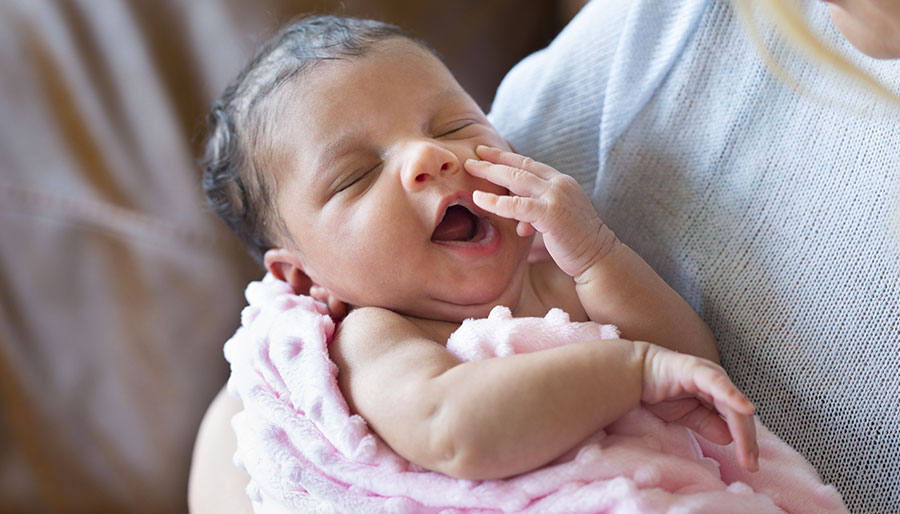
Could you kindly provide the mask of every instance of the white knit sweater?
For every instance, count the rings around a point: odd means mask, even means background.
[[[756,402],[762,421],[809,459],[841,491],[852,512],[888,513],[900,508],[900,134],[900,110],[836,72],[820,66],[779,39],[769,25],[761,25],[764,41],[795,82],[793,86],[778,78],[766,67],[727,0],[594,0],[549,47],[524,61],[507,76],[496,97],[490,118],[517,150],[577,177],[589,193],[602,219],[687,299],[716,333],[724,364],[737,384]],[[809,1],[804,5],[808,23],[825,41],[900,94],[900,61],[877,61],[859,54],[832,26],[824,3]]]

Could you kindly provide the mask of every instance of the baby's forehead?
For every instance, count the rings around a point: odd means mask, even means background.
[[[380,43],[364,55],[320,62],[294,81],[285,93],[283,105],[278,107],[283,113],[296,115],[295,122],[315,122],[311,129],[328,134],[339,128],[344,129],[358,122],[365,122],[369,116],[397,118],[415,111],[427,114],[455,102],[467,101],[471,98],[460,86],[444,63],[415,42],[398,41],[389,47],[389,42]]]
[[[401,37],[394,37],[373,43],[357,55],[347,55],[314,61],[309,70],[311,75],[337,67],[347,69],[365,69],[367,73],[392,74],[420,70],[413,73],[423,73],[427,69],[432,72],[439,70],[452,79],[452,74],[441,58],[419,42]]]

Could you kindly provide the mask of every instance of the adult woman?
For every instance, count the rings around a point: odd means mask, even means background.
[[[803,3],[802,20],[834,53],[887,87],[878,92],[800,52],[764,20],[743,24],[733,2],[722,0],[594,0],[548,48],[524,61],[507,76],[495,99],[491,120],[518,151],[575,176],[589,193],[602,218],[698,310],[718,337],[723,363],[739,386],[757,403],[762,421],[807,457],[841,491],[851,511],[888,513],[900,503],[899,462],[900,315],[900,100],[900,60],[900,33],[900,4],[889,0],[851,0]],[[773,66],[760,56],[760,47],[772,56]]]
[[[895,455],[900,434],[897,299],[900,294],[900,235],[887,233],[900,203],[899,116],[895,104],[793,51],[764,26],[760,34],[790,82],[773,76],[728,0],[594,0],[549,48],[522,63],[507,77],[494,102],[493,121],[518,150],[576,176],[590,193],[605,222],[640,253],[704,316],[719,338],[723,361],[740,387],[757,402],[763,421],[810,459],[841,490],[852,511],[887,512],[900,501]],[[206,417],[197,447],[192,504],[195,510],[250,509],[242,490],[247,478],[229,464],[234,445],[228,421],[239,405],[221,394]],[[838,26],[870,26],[870,16],[878,20],[883,32],[847,31],[853,44],[880,57],[900,57],[891,20],[900,20],[891,0],[848,0],[832,6]],[[805,13],[811,29],[838,46],[837,51],[886,83],[900,85],[900,63],[868,59],[835,32],[825,6],[810,2]]]

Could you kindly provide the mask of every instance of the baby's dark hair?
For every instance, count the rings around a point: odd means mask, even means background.
[[[270,168],[278,110],[272,108],[270,99],[277,99],[277,92],[294,78],[325,61],[365,55],[376,43],[394,38],[403,38],[413,41],[441,58],[429,45],[398,26],[374,20],[329,15],[303,18],[285,27],[264,45],[214,104],[208,116],[208,137],[202,161],[204,192],[211,207],[241,240],[253,258],[262,264],[264,253],[275,245],[274,238],[277,232],[287,236],[287,231],[274,205],[273,196],[275,175]]]

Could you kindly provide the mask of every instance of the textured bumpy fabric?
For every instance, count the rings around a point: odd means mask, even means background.
[[[590,195],[603,220],[677,289],[704,318],[717,336],[724,364],[736,382],[756,403],[764,423],[807,457],[841,491],[852,512],[891,513],[900,505],[900,261],[900,111],[843,76],[814,62],[782,41],[766,21],[759,24],[763,41],[794,82],[779,80],[764,63],[730,3],[725,0],[594,0],[548,48],[524,61],[507,76],[495,99],[490,119],[519,151],[577,177]],[[824,41],[900,95],[900,61],[879,61],[862,56],[832,27],[825,3],[804,2],[806,21]]]
[[[665,423],[639,405],[614,423],[598,431],[552,463],[535,470],[500,480],[462,480],[422,469],[394,453],[357,415],[351,413],[337,384],[337,370],[327,351],[335,326],[322,304],[307,296],[296,296],[290,286],[267,275],[262,281],[249,283],[246,294],[249,304],[242,312],[242,325],[224,347],[232,369],[228,390],[241,398],[244,409],[231,420],[238,443],[234,461],[252,477],[247,489],[256,514],[309,512],[359,514],[407,513],[412,514],[514,513],[549,514],[670,514],[678,512],[701,514],[837,514],[847,512],[834,486],[823,485],[814,469],[796,452],[757,422],[760,471],[751,474],[738,466],[733,446],[714,445],[680,425]],[[509,308],[497,305],[486,319],[466,319],[447,341],[447,350],[466,362],[535,351],[581,341],[598,341],[619,336],[615,326],[572,322],[564,311],[554,308],[543,317],[513,318]]]

